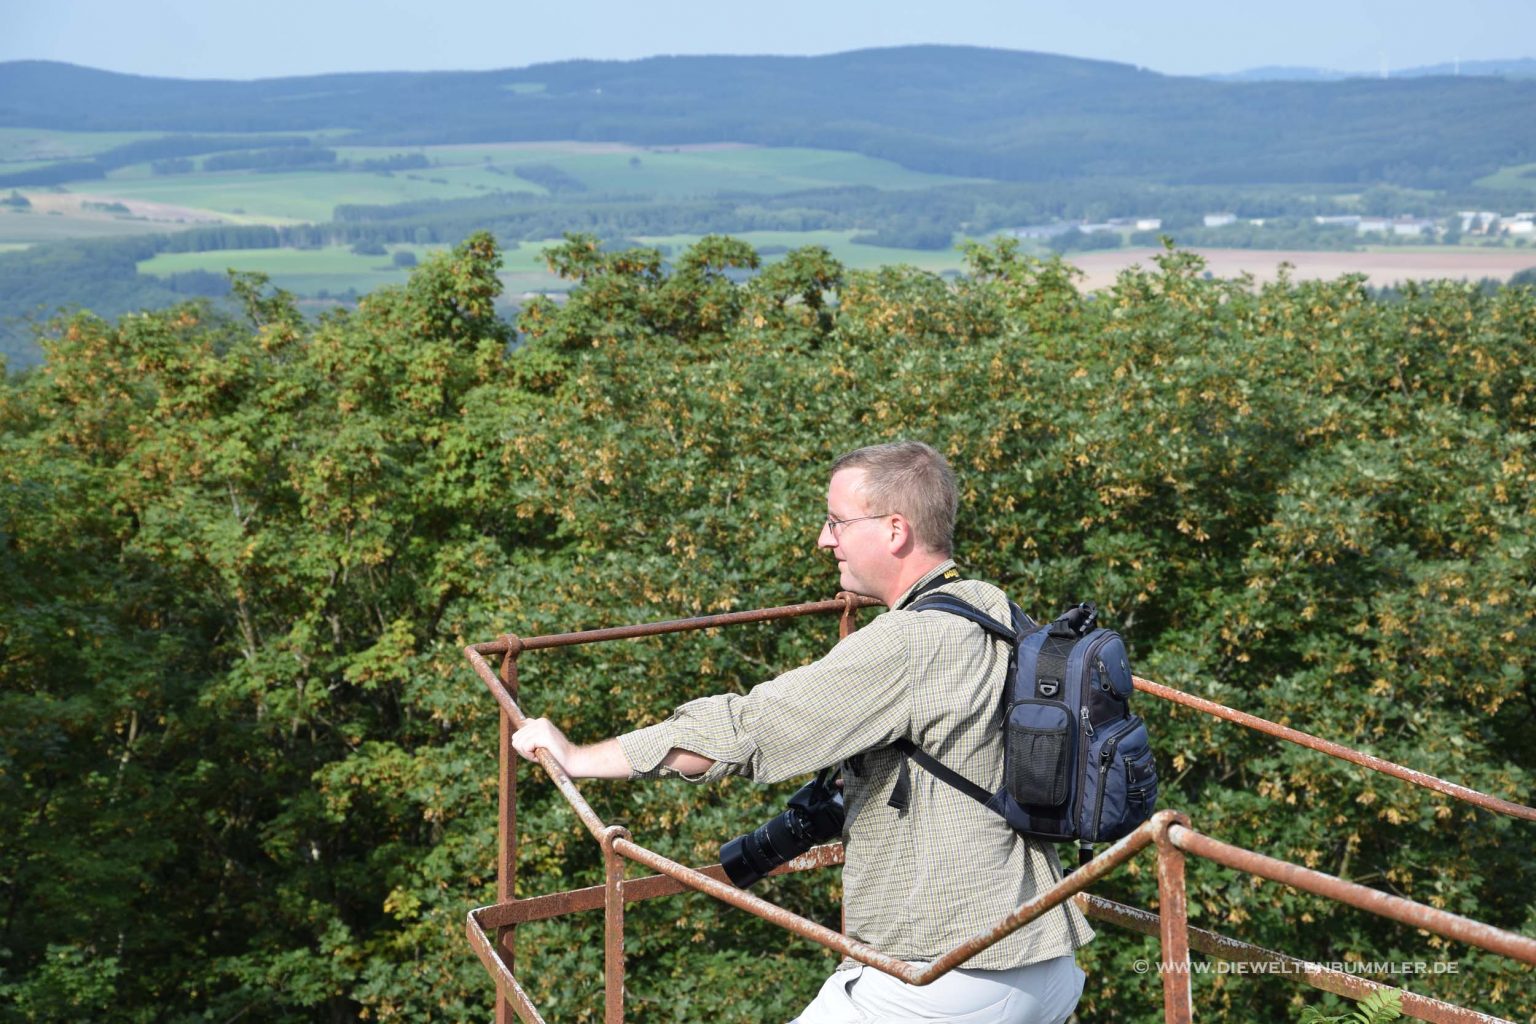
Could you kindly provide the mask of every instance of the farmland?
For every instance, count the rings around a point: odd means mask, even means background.
[[[743,237],[770,263],[788,250],[818,244],[852,270],[901,263],[941,275],[961,270],[960,240],[1018,233],[1025,253],[1063,252],[1085,269],[1087,287],[1102,287],[1164,235],[1209,255],[1211,272],[1270,276],[1283,259],[1300,275],[1362,273],[1375,285],[1427,274],[1505,280],[1532,263],[1515,234],[1444,237],[1431,256],[1409,258],[1408,239],[1374,255],[1352,228],[1317,225],[1318,216],[1424,217],[1434,239],[1459,209],[1497,210],[1505,218],[1536,206],[1523,120],[1438,149],[1432,166],[1408,150],[1388,163],[1370,121],[1318,106],[1296,123],[1309,142],[1267,155],[1268,136],[1208,136],[1211,110],[1227,125],[1257,95],[1248,89],[1172,83],[1119,68],[1034,56],[920,50],[841,79],[840,61],[781,68],[772,62],[546,69],[549,74],[353,80],[344,94],[322,81],[229,86],[215,98],[199,86],[86,76],[77,89],[16,90],[22,106],[39,103],[25,127],[0,127],[0,348],[17,366],[37,358],[25,318],[65,306],[87,306],[108,316],[221,290],[226,269],[258,271],[301,298],[335,301],[406,279],[401,252],[420,258],[485,229],[504,249],[504,302],[566,286],[546,269],[539,253],[569,231],[595,236],[606,246],[655,245],[669,258],[707,233]],[[1071,102],[1175,87],[1179,109],[1130,118],[1021,102],[1068,69],[1086,76]],[[1462,82],[1432,89],[1446,110],[1468,101],[1473,89],[1498,111],[1525,110],[1525,86]],[[994,85],[946,100],[955,59]],[[768,112],[789,90],[813,88],[824,103]],[[922,106],[892,102],[897,84],[929,96]],[[1125,142],[1111,153],[1084,143],[1085,134]],[[1371,86],[1373,104],[1391,103],[1397,86]],[[1204,216],[1232,210],[1230,227],[1211,230]],[[1190,179],[1197,152],[1217,162]],[[716,93],[742,73],[732,103]],[[1460,122],[1439,118],[1434,131],[1449,131]],[[415,88],[430,79],[448,93]],[[813,85],[803,72],[831,76]]]
[[[104,202],[144,201],[181,207],[230,222],[279,224],[328,221],[339,204],[386,205],[432,199],[456,199],[497,192],[548,193],[548,189],[518,176],[517,170],[532,165],[556,168],[588,192],[661,197],[708,195],[722,192],[780,194],[807,189],[860,186],[884,189],[916,189],[968,180],[910,171],[888,161],[835,151],[734,146],[643,147],[573,142],[429,146],[404,150],[392,147],[337,147],[337,159],[353,165],[418,154],[429,166],[413,171],[312,170],[271,173],[197,170],[191,173],[156,174],[147,162],[113,170],[104,180],[69,184]],[[36,161],[20,161],[20,154],[35,152],[89,154],[91,132],[24,135],[13,129],[0,131],[0,168],[37,166]],[[82,238],[99,234],[89,218],[77,218],[63,210],[65,221],[54,238],[75,227]],[[109,133],[101,148],[122,142],[121,133]],[[36,203],[39,191],[22,187],[19,193]]]

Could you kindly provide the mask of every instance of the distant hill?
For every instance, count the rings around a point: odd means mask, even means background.
[[[1446,63],[1403,69],[1389,69],[1386,78],[1399,78],[1476,76],[1529,79],[1536,78],[1536,59],[1523,58],[1510,60],[1470,61]],[[1207,80],[1229,82],[1287,81],[1339,81],[1350,79],[1384,77],[1379,69],[1370,71],[1346,71],[1313,67],[1266,66],[1234,72],[1206,75]]]
[[[1221,82],[1263,82],[1286,81],[1309,82],[1334,82],[1352,78],[1372,77],[1364,72],[1350,72],[1324,68],[1292,66],[1263,66],[1234,72],[1216,73],[1200,76],[1207,80]]]
[[[1044,54],[964,47],[921,46],[858,51],[819,57],[660,57],[628,62],[574,61],[487,72],[344,74],[238,82],[145,78],[47,62],[0,63],[0,125],[64,129],[184,132],[258,132],[349,128],[352,142],[394,145],[560,139],[619,141],[648,145],[727,141],[852,150],[926,171],[1016,181],[1116,178],[1175,184],[1391,183],[1430,188],[1453,187],[1505,166],[1536,160],[1536,81],[1472,75],[1381,80],[1225,82],[1163,75],[1125,65]]]

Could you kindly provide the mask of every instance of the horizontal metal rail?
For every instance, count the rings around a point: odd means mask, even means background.
[[[472,913],[481,927],[492,928],[545,920],[573,913],[599,909],[604,906],[606,886],[599,885],[478,908]],[[624,881],[623,894],[626,904],[693,891],[692,886],[667,874],[656,874]],[[815,847],[769,872],[769,877],[840,865],[844,862],[841,842]],[[722,865],[715,864],[691,869],[702,875],[723,883],[727,879]]]
[[[1223,842],[1176,824],[1170,830],[1170,839],[1177,848],[1223,865],[1318,895],[1532,965],[1536,965],[1536,940],[1451,913]]]
[[[1133,677],[1136,688],[1148,694],[1228,720],[1274,737],[1336,757],[1507,816],[1536,821],[1536,808],[1513,802],[1394,763],[1315,736],[1140,677]]]
[[[484,655],[572,646],[623,639],[632,639],[657,635],[779,620],[817,614],[840,613],[882,605],[878,600],[851,594],[831,600],[616,627],[610,627],[532,637],[507,637],[472,645],[468,649]]]

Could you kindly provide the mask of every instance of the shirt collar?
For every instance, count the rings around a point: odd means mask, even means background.
[[[921,589],[927,584],[941,576],[946,576],[946,582],[961,579],[962,575],[957,568],[953,559],[946,559],[923,576],[904,592],[892,607],[894,611],[901,609],[915,592]]]

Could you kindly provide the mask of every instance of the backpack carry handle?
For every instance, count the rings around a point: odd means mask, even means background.
[[[1086,635],[1096,627],[1097,619],[1097,608],[1092,602],[1085,602],[1077,605],[1061,615],[1052,624],[1049,631],[1050,635],[1067,638],[1080,638]]]

